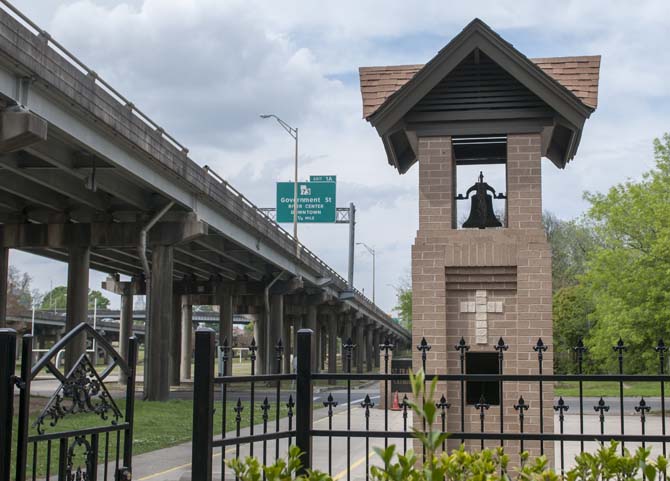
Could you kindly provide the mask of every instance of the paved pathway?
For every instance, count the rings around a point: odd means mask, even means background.
[[[186,443],[178,446],[135,456],[133,462],[133,479],[137,481],[178,481],[190,479],[191,443]],[[368,456],[366,456],[366,441],[361,438],[351,438],[351,481],[365,480],[366,457],[369,457],[370,464],[377,464],[378,458],[372,451],[373,446],[383,446],[383,439],[370,439],[368,447]],[[346,466],[347,468],[346,442],[345,438],[333,438],[332,474],[335,481],[347,479]],[[328,438],[319,438],[314,440],[314,468],[328,472]],[[339,405],[333,418],[333,429],[346,430],[347,415],[346,407]],[[383,410],[371,409],[370,429],[384,430]],[[314,412],[314,429],[327,429],[329,424],[325,408]],[[352,405],[351,416],[353,426],[364,426],[364,410],[358,405]],[[215,449],[213,462],[215,479],[221,479],[222,449]],[[402,417],[389,413],[389,430],[402,430]],[[268,463],[275,456],[275,441],[267,441]],[[281,440],[279,445],[280,456],[285,456],[287,451],[287,440]],[[225,458],[229,459],[235,456],[236,447],[228,447],[225,452]],[[254,443],[254,455],[262,457],[262,443]],[[249,445],[241,447],[240,456],[245,458],[249,453]],[[225,479],[234,480],[232,473],[226,468]],[[287,428],[287,420],[283,419],[279,425],[282,430]],[[255,432],[262,432],[261,425],[256,425]],[[248,434],[248,429],[243,429],[241,435]]]

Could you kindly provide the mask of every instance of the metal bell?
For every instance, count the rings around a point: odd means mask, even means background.
[[[468,189],[465,196],[459,195],[456,199],[467,199],[471,193],[475,193],[471,198],[471,210],[468,218],[463,224],[463,228],[476,228],[483,229],[489,227],[501,227],[502,223],[494,214],[492,202],[493,198],[500,199],[505,199],[504,194],[496,194],[495,190],[491,186],[484,182],[483,174],[481,171],[477,183]],[[488,193],[491,192],[493,196]]]

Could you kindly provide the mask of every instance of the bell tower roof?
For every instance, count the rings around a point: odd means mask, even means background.
[[[416,161],[417,137],[423,135],[469,135],[538,132],[542,134],[542,153],[562,169],[576,154],[584,123],[597,106],[598,80],[600,56],[567,57],[532,59],[526,57],[479,19],[474,19],[426,65],[363,67],[359,68],[364,117],[376,128],[384,143],[389,163],[404,174]]]

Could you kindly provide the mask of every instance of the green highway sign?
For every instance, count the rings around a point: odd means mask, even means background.
[[[336,182],[336,175],[316,175],[314,176],[310,176],[310,182]]]
[[[305,223],[334,223],[336,219],[336,185],[334,181],[310,182],[298,182],[298,222]],[[294,182],[277,182],[276,219],[277,223],[292,223],[294,214],[293,208],[294,194]],[[322,176],[334,178],[335,176]]]

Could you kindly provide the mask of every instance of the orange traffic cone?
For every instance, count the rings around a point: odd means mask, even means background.
[[[402,410],[399,404],[399,402],[398,391],[396,391],[393,399],[393,403],[391,409],[393,411],[400,411]]]

